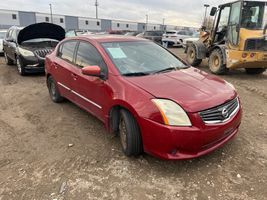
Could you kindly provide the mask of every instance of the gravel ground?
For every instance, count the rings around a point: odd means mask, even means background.
[[[267,73],[257,76],[247,76],[244,71],[233,71],[223,78],[235,85],[241,97],[243,104],[244,113],[243,120],[239,134],[231,141],[222,148],[206,156],[197,159],[184,161],[165,161],[146,155],[136,158],[127,158],[122,153],[118,138],[114,137],[106,132],[102,123],[92,116],[71,103],[54,104],[50,101],[45,83],[45,77],[41,75],[36,75],[21,77],[17,74],[15,66],[8,66],[4,64],[4,59],[0,57],[0,199],[59,199],[128,199],[158,199],[162,200],[177,199],[203,199],[228,200],[232,199],[261,200],[267,199]],[[184,56],[181,49],[171,49],[177,54]],[[207,71],[205,61],[200,68]]]

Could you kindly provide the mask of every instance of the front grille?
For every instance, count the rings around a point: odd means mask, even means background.
[[[199,114],[204,122],[207,124],[213,124],[222,123],[228,121],[232,116],[238,112],[240,106],[239,105],[238,97],[224,104],[207,110],[199,112]]]
[[[249,39],[246,41],[245,48],[244,50],[247,51],[267,51],[267,41],[264,39]]]
[[[53,51],[50,49],[38,49],[40,50],[36,50],[35,53],[36,55],[42,58],[46,58],[44,57],[51,52]]]

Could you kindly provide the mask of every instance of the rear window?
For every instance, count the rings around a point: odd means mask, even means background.
[[[62,58],[62,59],[67,61],[69,62],[73,62],[73,60],[75,49],[77,42],[75,41],[70,41],[63,43],[59,48],[58,57]]]

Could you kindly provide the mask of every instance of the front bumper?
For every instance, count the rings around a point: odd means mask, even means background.
[[[170,45],[182,45],[181,41],[175,38],[176,39],[168,38],[163,38],[162,41],[164,43],[168,43]]]
[[[45,71],[44,63],[45,61],[44,59],[33,56],[29,57],[26,57],[20,56],[21,62],[23,63],[25,71],[28,73],[44,73]]]
[[[233,138],[237,133],[239,129],[241,122],[241,117],[242,113],[241,109],[227,122],[220,124],[208,125],[204,123],[197,113],[192,115],[190,118],[192,122],[193,126],[191,127],[174,127],[168,126],[146,119],[141,119],[141,128],[142,136],[144,147],[145,152],[146,152],[162,159],[173,160],[190,159],[202,156],[211,152],[220,147]]]

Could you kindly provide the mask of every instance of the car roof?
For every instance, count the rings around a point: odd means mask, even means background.
[[[96,41],[100,43],[111,42],[119,42],[142,41],[148,41],[148,40],[141,38],[131,36],[119,35],[111,35],[107,34],[103,35],[99,34],[93,34],[91,35],[83,35],[74,37],[71,39],[87,39]]]

